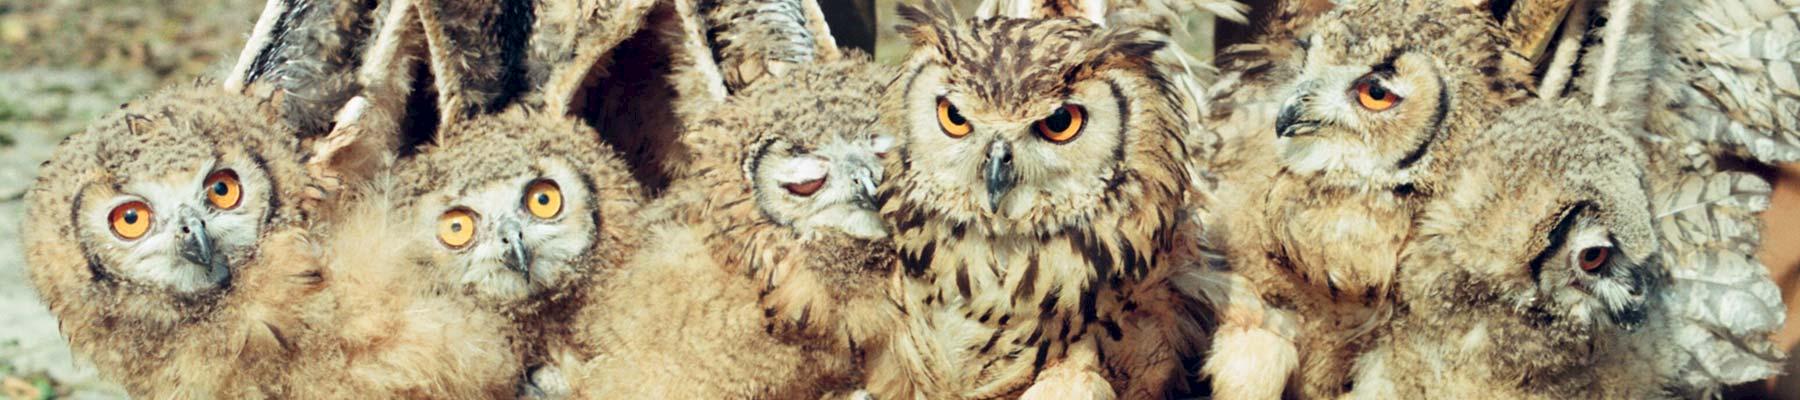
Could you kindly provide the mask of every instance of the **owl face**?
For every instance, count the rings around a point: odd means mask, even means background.
[[[1284,168],[1293,173],[1324,178],[1328,184],[1390,188],[1413,181],[1420,167],[1431,164],[1433,148],[1453,135],[1457,111],[1479,108],[1476,86],[1486,86],[1484,75],[1498,74],[1495,38],[1480,28],[1495,25],[1480,12],[1435,3],[1359,1],[1325,15],[1300,36],[1304,59],[1277,116],[1275,132]],[[1417,16],[1418,20],[1390,21],[1402,16]]]
[[[875,191],[883,176],[881,158],[892,144],[892,137],[858,135],[847,137],[833,135],[810,146],[785,139],[770,140],[755,148],[748,159],[747,171],[758,207],[765,216],[775,223],[792,228],[804,238],[822,234],[841,234],[860,239],[879,239],[888,235],[874,204]]]
[[[561,285],[577,272],[573,264],[592,244],[596,223],[592,217],[590,191],[579,174],[565,160],[543,159],[522,168],[496,174],[484,181],[446,187],[421,197],[418,220],[428,222],[437,268],[451,276],[451,281],[465,290],[493,299],[520,299]]]
[[[1623,133],[1603,123],[1599,113],[1580,113],[1579,105],[1549,106],[1536,104],[1506,113],[1483,137],[1486,159],[1472,162],[1470,175],[1444,205],[1434,205],[1426,221],[1456,220],[1425,231],[1419,259],[1437,260],[1426,266],[1410,265],[1406,268],[1451,268],[1460,279],[1439,280],[1437,293],[1469,292],[1475,301],[1498,301],[1527,321],[1552,324],[1572,333],[1613,327],[1630,328],[1645,320],[1652,295],[1666,278],[1653,255],[1658,252],[1643,169],[1645,157]],[[1455,213],[1460,217],[1439,219]],[[1488,221],[1497,217],[1509,222]]]
[[[293,137],[267,115],[256,100],[202,86],[177,88],[153,98],[127,105],[122,111],[65,141],[54,160],[47,164],[32,197],[34,215],[52,215],[70,229],[55,231],[68,237],[31,238],[32,247],[77,246],[94,281],[114,279],[183,298],[217,292],[231,286],[233,276],[256,257],[258,245],[265,232],[296,218],[291,193],[301,185],[297,153],[284,138]]]
[[[110,272],[134,282],[165,288],[176,293],[189,294],[219,289],[229,284],[234,261],[249,258],[270,215],[273,194],[268,176],[255,159],[245,156],[243,149],[228,148],[213,157],[190,158],[163,166],[160,173],[133,174],[123,171],[84,186],[74,207],[83,218],[76,223],[94,254]]]
[[[599,152],[589,130],[572,121],[537,122],[521,111],[469,121],[458,126],[436,146],[422,153],[407,174],[415,182],[413,204],[416,230],[428,244],[430,265],[444,286],[504,305],[541,295],[559,293],[588,270],[588,253],[598,251],[601,197],[590,169],[613,165],[594,155]]]
[[[1146,61],[1165,44],[1158,36],[1136,30],[1108,30],[1077,19],[985,19],[956,24],[945,17],[914,10],[912,35],[915,46],[905,83],[902,167],[893,183],[906,188],[905,199],[920,212],[995,233],[1038,232],[1083,224],[1106,209],[1123,187],[1144,184],[1147,176],[1179,176],[1182,172],[1167,169],[1166,159],[1185,158],[1173,120],[1161,118],[1168,106],[1168,88]]]

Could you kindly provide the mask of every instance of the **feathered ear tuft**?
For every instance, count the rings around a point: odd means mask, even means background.
[[[946,37],[952,26],[958,22],[955,10],[947,2],[939,0],[926,0],[922,8],[903,3],[898,6],[898,12],[905,24],[896,26],[896,30],[909,39],[914,47],[931,47],[947,54],[948,45]]]

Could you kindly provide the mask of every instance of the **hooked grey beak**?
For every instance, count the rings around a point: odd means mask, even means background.
[[[1284,138],[1313,133],[1318,128],[1318,120],[1301,119],[1301,112],[1310,95],[1300,94],[1289,98],[1283,103],[1276,120],[1275,130],[1276,136]]]
[[[990,213],[997,210],[1000,203],[1016,182],[1016,178],[1013,173],[1012,156],[1007,142],[997,140],[991,145],[986,164],[986,179]]]
[[[197,265],[208,269],[208,277],[215,283],[221,283],[227,281],[230,277],[227,260],[214,249],[213,239],[206,230],[206,224],[200,213],[189,207],[183,206],[179,210],[177,215],[181,228],[179,236],[181,243],[180,253],[183,258]]]
[[[518,221],[506,221],[500,228],[500,233],[503,244],[508,246],[505,250],[507,256],[503,260],[504,264],[509,268],[524,274],[529,278],[531,262],[531,255],[522,239],[522,227]]]
[[[866,169],[857,172],[854,180],[860,190],[854,192],[853,204],[866,209],[875,210],[874,199],[877,189],[876,178],[872,176],[872,172]]]

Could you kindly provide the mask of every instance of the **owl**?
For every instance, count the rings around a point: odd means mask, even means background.
[[[174,87],[132,103],[65,142],[32,193],[31,210],[43,229],[26,235],[32,277],[76,350],[137,397],[484,397],[511,391],[508,367],[518,362],[476,350],[498,340],[455,310],[407,295],[385,292],[408,283],[392,274],[361,274],[351,266],[380,256],[363,250],[384,247],[363,221],[328,220],[301,205],[315,183],[302,167],[305,135],[286,120],[305,97],[264,98],[266,87],[286,77],[279,68],[252,76],[231,74],[227,86],[206,81]],[[319,14],[286,15],[292,28],[317,27]],[[278,29],[275,43],[251,43],[251,48],[296,46]]]
[[[900,8],[909,25],[901,30],[913,43],[891,108],[901,129],[895,154],[877,200],[899,254],[903,275],[897,292],[908,324],[871,369],[870,391],[880,398],[1025,395],[1029,396],[1157,398],[1181,388],[1187,374],[1180,357],[1196,353],[1204,336],[1198,304],[1177,293],[1170,279],[1188,260],[1190,218],[1183,214],[1189,177],[1181,96],[1151,58],[1168,44],[1162,35],[1134,28],[1111,29],[1076,19],[958,19],[947,4],[929,1],[924,8]]]
[[[1470,153],[1449,194],[1423,209],[1416,239],[1408,246],[1396,285],[1402,307],[1382,341],[1358,361],[1358,373],[1368,376],[1350,380],[1359,396],[1454,397],[1460,396],[1646,398],[1671,388],[1659,375],[1675,368],[1659,353],[1676,351],[1660,295],[1668,289],[1670,277],[1662,263],[1647,178],[1646,154],[1618,127],[1580,105],[1542,100],[1508,110],[1477,143],[1482,150]]]
[[[861,356],[881,342],[900,317],[886,295],[894,260],[885,229],[874,205],[874,195],[883,173],[881,158],[892,143],[892,133],[882,123],[878,106],[895,75],[891,68],[871,63],[866,56],[850,53],[843,60],[796,65],[783,76],[761,78],[685,131],[682,138],[695,149],[696,174],[678,181],[644,213],[654,219],[643,248],[604,282],[596,303],[577,317],[587,333],[581,336],[599,355],[560,367],[578,398],[812,398],[841,396],[861,386]]]
[[[286,390],[282,364],[268,359],[295,360],[308,333],[296,317],[298,307],[321,287],[321,275],[306,242],[303,217],[291,201],[305,183],[292,135],[266,108],[268,104],[205,82],[174,88],[129,105],[62,142],[29,194],[24,235],[29,276],[75,351],[134,395],[148,397],[215,397],[278,396]]]
[[[428,244],[413,266],[433,283],[432,292],[465,300],[470,310],[505,317],[510,345],[530,366],[544,358],[544,346],[569,336],[569,320],[589,295],[590,279],[603,270],[620,264],[636,243],[632,220],[644,196],[619,158],[595,139],[595,133],[581,122],[520,107],[498,114],[475,117],[438,133],[437,142],[422,151],[399,170],[401,206],[409,210],[412,224],[402,233]]]
[[[1203,163],[1202,168],[1224,178],[1216,195],[1222,200],[1210,213],[1216,235],[1209,248],[1223,248],[1233,272],[1242,276],[1263,298],[1238,304],[1257,304],[1279,315],[1236,319],[1220,332],[1249,333],[1243,325],[1267,324],[1246,340],[1281,347],[1267,332],[1293,340],[1295,348],[1279,349],[1218,335],[1207,369],[1214,378],[1215,395],[1260,398],[1278,395],[1293,370],[1302,397],[1325,397],[1337,394],[1351,359],[1389,310],[1392,279],[1422,202],[1442,194],[1457,156],[1498,111],[1529,97],[1529,64],[1519,61],[1490,10],[1477,4],[1427,4],[1387,1],[1358,2],[1334,8],[1292,31],[1271,35],[1270,41],[1292,36],[1293,43],[1264,46],[1224,63],[1232,69],[1215,95],[1244,96],[1274,95],[1278,106],[1253,97],[1225,99],[1211,103],[1226,110],[1214,110],[1206,125],[1219,131],[1233,157]],[[1265,371],[1267,376],[1245,377],[1246,371]]]
[[[1737,376],[1772,373],[1779,357],[1762,333],[1720,324],[1709,315],[1732,314],[1737,321],[1780,320],[1778,292],[1749,249],[1736,248],[1740,227],[1757,223],[1755,213],[1767,206],[1768,185],[1749,172],[1725,170],[1675,172],[1656,165],[1670,162],[1629,126],[1578,100],[1543,99],[1508,110],[1490,127],[1454,184],[1456,192],[1425,208],[1417,237],[1405,254],[1397,288],[1402,306],[1383,342],[1359,359],[1354,395],[1366,397],[1506,397],[1687,398],[1716,396],[1722,385],[1741,382]],[[1739,357],[1720,365],[1721,347],[1732,349]]]

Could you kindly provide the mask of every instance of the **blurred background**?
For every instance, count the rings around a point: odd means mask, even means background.
[[[123,395],[71,357],[55,323],[26,281],[18,236],[23,196],[38,167],[61,139],[124,102],[170,84],[219,76],[241,47],[263,1],[253,0],[0,0],[0,399],[119,398]],[[1792,166],[1768,175],[1779,182],[1774,208],[1768,212],[1763,258],[1793,305],[1800,289],[1800,222],[1800,173],[1800,169]],[[900,22],[894,12],[897,0],[820,0],[840,45],[872,50],[877,60],[894,63],[902,59],[909,45],[891,29]],[[1244,41],[1256,32],[1246,26],[1202,16],[1187,20],[1187,31],[1175,40],[1198,60],[1210,60],[1215,49]],[[1793,324],[1777,338],[1790,348],[1800,339],[1800,330]],[[1769,396],[1765,385],[1751,385],[1736,394],[1743,397]],[[979,0],[952,0],[968,16]],[[1245,1],[1260,11],[1268,0]],[[1789,399],[1800,391],[1780,390]],[[1791,306],[1789,321],[1796,320]]]

